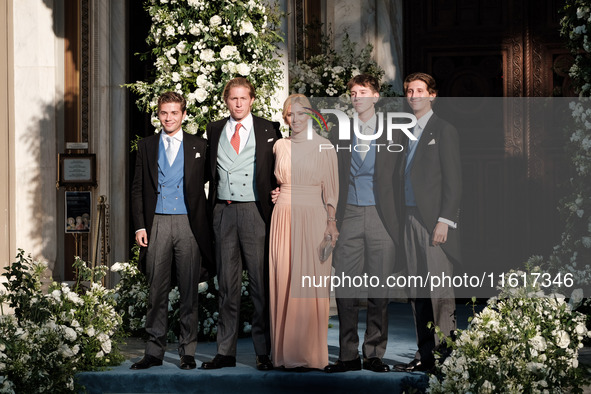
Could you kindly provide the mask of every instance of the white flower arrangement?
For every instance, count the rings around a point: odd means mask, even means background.
[[[584,339],[591,336],[585,325],[586,317],[573,309],[563,296],[556,294],[545,295],[537,286],[530,284],[526,287],[504,291],[497,297],[491,298],[484,309],[473,317],[467,330],[458,330],[457,340],[452,345],[453,351],[438,368],[438,372],[430,376],[428,393],[468,392],[489,393],[529,393],[582,392],[581,386],[586,382],[578,363],[578,353]]]
[[[372,45],[365,46],[361,51],[357,51],[357,43],[351,41],[348,34],[345,34],[341,45],[342,49],[339,53],[331,47],[330,40],[326,35],[321,37],[321,54],[311,57],[304,61],[300,60],[290,65],[290,90],[295,93],[300,93],[310,97],[341,97],[347,94],[346,85],[351,78],[361,73],[367,73],[381,80],[384,74],[383,70],[371,57]],[[390,85],[384,84],[380,92],[382,96],[396,96]]]
[[[204,134],[206,124],[229,115],[220,99],[226,82],[237,76],[247,77],[257,89],[257,97],[253,109],[253,114],[271,118],[279,109],[273,107],[272,98],[281,85],[282,70],[276,45],[282,40],[278,29],[280,15],[277,6],[267,2],[251,0],[247,2],[226,0],[219,1],[187,0],[170,1],[148,0],[145,6],[153,21],[147,41],[152,46],[151,54],[143,54],[144,59],[151,58],[154,65],[154,78],[149,81],[138,81],[127,86],[138,95],[138,108],[153,115],[157,109],[156,99],[160,94],[170,90],[183,94],[187,101],[187,117],[183,127],[190,133]],[[160,124],[152,121],[155,128],[158,132]]]
[[[48,264],[34,261],[20,250],[17,259],[4,275],[8,279],[4,285],[7,291],[0,294],[0,303],[7,303],[15,311],[14,315],[0,315],[0,393],[75,392],[74,374],[79,371],[92,370],[106,366],[118,364],[124,360],[119,351],[122,336],[121,319],[115,311],[114,292],[97,283],[106,273],[106,267],[88,268],[82,260],[76,258],[74,265],[78,273],[78,281],[72,289],[66,284],[52,283],[47,293],[42,292],[41,281]],[[89,282],[89,288],[82,288],[82,281]]]

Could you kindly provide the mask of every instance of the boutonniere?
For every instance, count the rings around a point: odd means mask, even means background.
[[[198,151],[195,155],[195,158],[200,158],[201,156],[199,152]]]

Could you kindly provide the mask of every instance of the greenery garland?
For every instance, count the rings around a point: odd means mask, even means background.
[[[136,103],[141,110],[152,114],[152,125],[159,131],[160,123],[156,115],[158,98],[163,92],[172,90],[182,94],[187,100],[187,117],[183,129],[192,134],[203,134],[208,123],[225,117],[229,115],[222,97],[223,88],[228,81],[237,76],[247,77],[256,88],[258,97],[253,106],[253,114],[269,118],[278,111],[271,102],[274,95],[280,88],[283,72],[277,44],[283,40],[279,32],[280,14],[277,3],[257,0],[147,0],[144,5],[153,20],[147,41],[152,47],[151,52],[143,55],[143,59],[153,59],[154,75],[149,81],[139,81],[126,85],[139,96]]]

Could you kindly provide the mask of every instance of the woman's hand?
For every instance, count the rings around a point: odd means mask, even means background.
[[[271,200],[273,204],[276,204],[278,198],[280,194],[280,188],[278,187],[271,191]]]
[[[328,221],[324,235],[325,239],[327,235],[330,235],[332,240],[332,244],[333,248],[335,246],[339,236],[339,233],[337,229],[336,222],[337,221]]]

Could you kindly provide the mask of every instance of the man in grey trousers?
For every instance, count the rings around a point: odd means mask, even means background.
[[[202,267],[214,268],[211,234],[211,225],[208,220],[204,187],[206,176],[206,141],[202,138],[185,133],[182,129],[182,122],[186,114],[186,100],[176,92],[166,92],[158,99],[158,117],[162,125],[162,132],[143,139],[139,142],[134,177],[131,191],[133,220],[136,228],[135,238],[140,248],[140,268],[145,268],[150,288],[145,328],[149,337],[143,358],[132,365],[130,369],[145,369],[162,364],[166,346],[168,304],[173,260],[175,264],[180,295],[180,332],[179,341],[180,369],[192,369],[196,367],[194,356],[197,342],[198,326],[198,286],[202,273]]]
[[[377,140],[364,139],[352,132],[350,140],[338,141],[338,131],[331,130],[330,138],[337,152],[340,185],[338,206],[336,211],[337,223],[340,234],[334,253],[335,275],[339,277],[359,278],[365,274],[378,277],[383,281],[394,272],[395,257],[400,235],[400,221],[402,197],[401,176],[403,154],[397,149],[386,149],[386,147],[401,146],[401,133],[392,134],[393,140],[388,140],[385,125],[380,123],[375,110],[380,88],[378,80],[371,75],[361,74],[351,79],[348,84],[352,103],[359,121],[359,135],[377,135],[379,128],[385,131]],[[333,364],[326,366],[325,372],[333,373],[364,369],[376,372],[388,372],[390,367],[382,361],[386,349],[388,332],[388,291],[386,287],[371,288],[358,288],[348,285],[336,287],[336,298],[339,320],[339,359]],[[362,345],[363,365],[359,354],[358,315],[361,305],[367,300],[367,327]]]
[[[275,188],[273,144],[281,137],[278,123],[269,121],[251,114],[251,108],[256,96],[254,87],[246,78],[238,77],[227,82],[222,96],[230,112],[230,117],[207,125],[210,178],[209,200],[213,211],[213,224],[216,246],[216,254],[219,289],[219,307],[217,341],[217,354],[213,359],[202,364],[202,369],[216,369],[236,366],[236,351],[239,322],[243,263],[248,272],[249,280],[249,291],[254,307],[251,333],[256,355],[256,365],[259,370],[269,370],[274,368],[269,357],[270,343],[268,308],[268,229],[272,208],[270,191]]]

